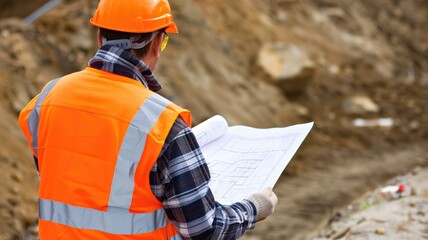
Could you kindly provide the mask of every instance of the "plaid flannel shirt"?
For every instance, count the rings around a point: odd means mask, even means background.
[[[184,239],[236,239],[243,235],[245,230],[254,228],[256,220],[256,208],[252,202],[245,200],[229,205],[222,205],[215,201],[214,197],[208,185],[210,178],[209,170],[206,162],[192,131],[179,117],[173,125],[166,140],[156,164],[151,169],[150,177],[151,191],[163,205],[169,218],[175,225]],[[135,79],[151,90],[156,91],[161,90],[161,85],[146,64],[129,52],[112,46],[103,46],[89,62],[89,66],[95,68]]]

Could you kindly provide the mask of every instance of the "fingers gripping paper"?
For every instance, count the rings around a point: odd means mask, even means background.
[[[227,122],[222,116],[216,115],[193,128],[194,133],[209,167],[211,178],[209,185],[217,201],[223,204],[231,204],[237,201],[247,198],[253,193],[261,191],[267,187],[273,187],[289,162],[313,126],[313,122],[280,128],[274,128],[262,129],[243,126],[233,126],[229,127]]]

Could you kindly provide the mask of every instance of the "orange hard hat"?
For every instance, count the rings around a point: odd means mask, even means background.
[[[103,28],[117,31],[135,33],[139,33],[154,32],[161,29],[166,28],[166,32],[174,33],[178,33],[177,27],[172,18],[171,9],[168,0],[100,0],[98,7],[90,21],[92,25]]]

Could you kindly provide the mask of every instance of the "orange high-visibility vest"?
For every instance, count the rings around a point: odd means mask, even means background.
[[[159,95],[148,90],[138,81],[122,76],[92,68],[86,69],[49,82],[38,96],[33,99],[22,111],[19,117],[20,126],[25,134],[33,153],[37,157],[40,176],[39,199],[39,236],[42,240],[61,239],[182,239],[175,228],[168,219],[162,205],[151,192],[149,178],[150,171],[157,160],[167,135],[177,117],[181,116],[190,127],[191,118],[190,112],[177,106]]]

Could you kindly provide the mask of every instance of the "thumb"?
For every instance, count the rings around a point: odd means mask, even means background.
[[[267,188],[260,193],[266,197],[266,199],[271,203],[265,206],[269,209],[270,214],[269,215],[273,213],[275,209],[276,205],[278,201],[278,199],[276,195],[271,187],[269,187]],[[263,219],[267,217],[266,215]]]
[[[269,187],[265,189],[260,193],[269,199],[273,205],[273,209],[274,208],[278,201],[278,199],[275,193],[274,193],[272,188],[270,187]]]

